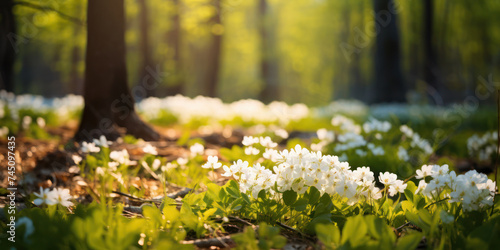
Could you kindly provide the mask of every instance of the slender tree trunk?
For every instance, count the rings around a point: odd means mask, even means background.
[[[13,0],[3,0],[0,4],[0,88],[5,90],[9,92],[13,92],[13,69],[15,58],[15,39],[16,28],[15,17],[13,13],[13,8],[14,4]]]
[[[74,94],[80,94],[83,92],[82,85],[82,80],[78,71],[78,65],[80,61],[80,51],[77,45],[75,45],[72,50],[71,58],[70,79],[70,86],[73,86],[70,88],[70,92]]]
[[[437,74],[438,70],[436,60],[435,51],[433,43],[434,39],[433,24],[434,26],[433,17],[433,0],[423,0],[424,7],[423,16],[424,27],[423,31],[424,47],[424,79],[426,83],[438,93],[439,93],[439,87]]]
[[[212,42],[209,48],[209,55],[208,66],[206,80],[206,95],[210,97],[216,97],[219,78],[220,59],[221,51],[222,39],[222,35],[213,31],[218,29],[212,29]],[[216,27],[221,24],[221,9],[220,0],[214,0],[214,5],[216,12],[210,21],[211,27]]]
[[[77,43],[74,43],[72,51],[71,59],[70,78],[70,93],[78,94],[79,95],[83,93],[83,80],[78,69],[78,65],[80,62],[81,58],[80,53],[80,49]],[[77,36],[82,30],[82,26],[80,25],[74,25],[74,35]],[[80,4],[79,7],[81,7]]]
[[[179,0],[172,0],[174,8],[175,8],[174,13],[171,19],[172,28],[168,31],[167,36],[167,43],[172,53],[169,54],[169,60],[171,60],[171,66],[173,67],[169,68],[170,73],[169,82],[167,82],[167,96],[173,96],[179,94],[183,94],[185,81],[184,77],[184,73],[182,69],[181,52],[181,34],[180,11],[180,4]]]
[[[127,73],[125,59],[125,42],[124,35],[125,29],[124,0],[88,0],[87,26],[88,30],[87,41],[85,82],[84,90],[85,106],[79,128],[75,136],[75,140],[90,140],[104,134],[108,139],[114,140],[123,132],[147,140],[159,140],[159,135],[139,118],[134,109],[134,100],[127,85]]]
[[[149,76],[149,72],[148,72],[147,68],[154,68],[153,61],[151,53],[150,45],[149,28],[149,19],[148,21],[149,13],[148,6],[145,0],[138,0],[139,10],[139,31],[140,29],[139,43],[141,62],[139,70],[140,74],[139,75],[138,84],[141,84],[144,78]],[[155,88],[146,89],[146,96],[150,97],[151,96],[155,96]]]
[[[276,62],[275,49],[275,38],[271,29],[271,25],[268,5],[267,0],[259,0],[258,11],[258,18],[260,21],[259,26],[259,30],[261,41],[261,61],[260,65],[261,73],[261,78],[263,82],[263,87],[261,90],[259,98],[262,102],[268,103],[274,100],[279,100],[280,98],[278,74],[278,67]]]
[[[397,16],[392,8],[394,5],[394,0],[374,0],[374,8],[376,17],[376,21],[380,26],[380,31],[376,38],[375,67],[375,81],[372,102],[377,103],[405,102],[406,87],[404,81],[401,69],[400,61],[400,44],[397,23]]]

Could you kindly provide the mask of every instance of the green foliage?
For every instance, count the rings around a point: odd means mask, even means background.
[[[270,226],[264,222],[259,224],[257,234],[253,228],[249,226],[245,228],[243,233],[232,235],[231,237],[237,244],[236,249],[262,249],[266,250],[273,249],[279,249],[285,246],[287,241],[285,237],[282,236],[278,233],[280,232],[279,228],[274,227]]]

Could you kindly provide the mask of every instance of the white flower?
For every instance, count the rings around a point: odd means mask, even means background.
[[[177,160],[177,162],[180,166],[184,166],[188,163],[188,159],[182,157],[178,157],[180,158],[177,158],[176,162]]]
[[[118,166],[120,165],[120,163],[112,161],[108,162],[108,164],[109,170],[114,171],[116,171]]]
[[[366,180],[370,182],[374,180],[374,173],[370,171],[370,167],[360,167],[353,171],[352,173],[355,178],[356,179],[361,181]]]
[[[418,179],[422,179],[428,176],[434,175],[433,174],[433,165],[423,165],[421,168],[421,170],[416,170],[416,174],[417,174],[416,178]]]
[[[128,151],[125,149],[124,149],[120,151],[114,151],[110,152],[110,158],[115,161],[120,163],[121,164],[129,165],[137,163],[134,161],[130,161]]]
[[[259,138],[257,138],[250,136],[244,136],[242,143],[242,144],[246,146],[250,146],[256,143],[259,143]]]
[[[159,159],[154,159],[154,160],[151,166],[151,169],[154,171],[158,170],[160,168],[161,162]]]
[[[80,156],[75,154],[76,155],[72,155],[72,159],[75,163],[76,164],[78,165],[82,160],[82,156],[81,158]]]
[[[379,146],[377,147],[376,147],[372,149],[371,150],[373,155],[384,155],[385,153],[384,149],[380,146]]]
[[[396,195],[398,193],[403,193],[407,186],[404,182],[400,180],[396,180],[394,184],[390,185],[389,190],[389,195],[392,196]]]
[[[93,139],[93,142],[96,146],[108,148],[108,146],[112,144],[112,142],[108,142],[105,136],[103,135],[101,135],[99,139]]]
[[[48,200],[50,201],[49,205],[55,204],[59,204],[63,206],[68,207],[73,205],[74,204],[68,200],[72,199],[68,189],[56,188],[55,189],[49,192],[48,195]]]
[[[401,125],[400,127],[400,131],[406,136],[410,138],[414,137],[413,136],[413,130],[406,125]]]
[[[258,155],[260,152],[260,150],[252,146],[249,146],[245,148],[245,154],[248,155]]]
[[[418,183],[418,188],[416,189],[415,194],[416,194],[425,189],[427,185],[428,184],[424,181],[426,180],[420,180],[419,185]]]
[[[273,149],[267,148],[266,147],[264,154],[263,152],[263,157],[266,159],[268,159],[275,162],[279,159],[279,155],[278,151]]]
[[[144,146],[142,150],[143,150],[144,153],[147,153],[152,155],[156,155],[158,154],[157,150],[158,149],[150,144],[146,144],[146,146]]]
[[[104,176],[105,175],[105,171],[104,168],[100,167],[98,167],[95,169],[95,173],[100,176]]]
[[[203,145],[199,143],[196,143],[190,147],[191,156],[193,157],[197,155],[203,155],[204,151],[204,147]]]
[[[290,136],[289,135],[287,131],[283,129],[277,129],[274,131],[275,135],[276,135],[284,139],[286,139]]]
[[[318,130],[317,129],[317,134],[318,138],[322,141],[331,142],[334,140],[334,133],[333,131],[329,131],[326,129],[322,128]]]
[[[218,162],[218,157],[216,156],[208,156],[207,163],[206,162],[203,166],[202,164],[202,168],[210,169],[214,170],[220,168],[222,165],[223,164]]]
[[[384,172],[386,173],[380,173],[379,178],[379,180],[382,184],[387,185],[395,184],[395,183],[397,179],[397,175],[389,172]]]
[[[400,160],[407,161],[409,160],[409,157],[407,152],[406,149],[405,149],[401,146],[399,146],[397,155]]]
[[[371,197],[376,200],[380,199],[381,197],[382,199],[382,192],[380,192],[380,189],[376,187],[375,187],[371,189]]]
[[[29,116],[24,116],[22,122],[22,128],[25,130],[27,130],[32,122],[32,118]]]
[[[373,118],[369,118],[371,119],[369,121],[364,123],[363,126],[363,128],[366,133],[370,133],[375,131],[386,132],[393,126],[387,121],[385,121],[383,122]]]
[[[449,167],[446,163],[445,165],[439,166],[440,165],[435,165],[432,167],[432,171],[431,175],[435,178],[439,177],[440,176],[447,175],[449,170]]]
[[[272,141],[270,137],[268,136],[264,137],[260,137],[259,140],[261,145],[267,148],[273,148],[277,147],[278,144]]]
[[[94,143],[82,142],[81,148],[82,152],[87,153],[96,153],[100,151],[100,148],[95,145]]]
[[[336,186],[336,192],[340,195],[349,199],[353,197],[356,193],[357,186],[358,186],[355,182],[351,181],[343,180],[340,184]]]
[[[223,170],[226,171],[222,174],[221,175],[221,176],[230,177],[234,176],[237,173],[233,172],[233,169],[230,169],[232,168],[225,165],[223,165]]]
[[[48,196],[49,192],[50,192],[48,188],[46,189],[42,189],[44,188],[40,187],[40,192],[38,193],[34,193],[34,195],[38,197],[38,198],[33,201],[34,204],[38,206],[45,204],[49,204]]]
[[[177,168],[178,166],[179,165],[175,164],[168,162],[170,163],[168,163],[165,165],[161,167],[161,171],[164,172],[168,172],[169,170]]]
[[[44,128],[46,124],[44,119],[41,117],[37,117],[36,121],[38,126],[41,128]]]

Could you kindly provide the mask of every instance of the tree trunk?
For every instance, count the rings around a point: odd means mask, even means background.
[[[148,8],[146,0],[138,0],[139,10],[139,32],[140,34],[139,39],[139,43],[141,62],[139,70],[139,75],[138,84],[142,84],[143,79],[145,79],[149,74],[146,68],[154,68],[150,47],[149,30],[149,22],[148,18],[149,14]],[[150,87],[149,89],[145,89],[145,93],[147,97],[155,96],[155,89]]]
[[[134,100],[127,85],[127,73],[125,59],[125,45],[124,34],[125,30],[124,0],[88,0],[87,26],[88,30],[87,41],[85,82],[84,91],[85,106],[79,128],[75,136],[75,140],[89,140],[104,135],[109,139],[114,140],[123,132],[147,140],[159,140],[159,134],[141,120],[136,113],[134,107]]]
[[[396,11],[393,10],[394,0],[374,0],[374,8],[376,17],[376,21],[380,28],[380,33],[376,36],[375,69],[375,81],[372,102],[377,103],[405,102],[406,87],[404,81],[401,69],[400,60],[400,46],[399,37],[396,19],[397,18]]]
[[[424,49],[424,78],[425,82],[435,91],[435,94],[439,94],[438,74],[438,70],[436,61],[435,50],[433,44],[433,0],[424,0],[423,22],[424,22],[423,36],[424,42],[423,41]]]
[[[212,42],[209,48],[209,56],[206,81],[206,95],[210,97],[217,97],[217,85],[219,78],[220,59],[222,38],[222,34],[217,33],[215,27],[221,24],[221,9],[220,0],[214,0],[214,7],[216,10],[216,12],[212,18],[211,17],[210,23],[212,26]]]
[[[83,92],[83,79],[78,69],[78,65],[79,65],[81,59],[80,48],[76,42],[74,42],[73,49],[72,48],[70,75],[70,88],[69,92],[74,94],[81,95]],[[79,25],[74,25],[74,32],[75,38],[82,30],[83,26]],[[79,4],[78,3],[78,7],[83,7],[83,5]]]
[[[261,90],[259,98],[265,103],[268,103],[274,100],[279,100],[279,85],[277,64],[275,58],[275,39],[271,30],[271,25],[268,5],[267,0],[259,0],[258,11],[258,18],[260,21],[259,26],[259,30],[261,41],[261,60],[260,64],[261,74],[261,78],[263,82],[263,87]]]
[[[179,0],[172,0],[174,8],[175,8],[173,16],[171,18],[172,28],[168,31],[167,36],[167,43],[172,53],[169,53],[169,60],[171,60],[170,66],[171,65],[173,66],[169,69],[170,73],[169,82],[167,82],[167,96],[172,96],[184,93],[184,73],[182,69],[181,54],[181,37],[180,14],[180,5]]]
[[[0,4],[0,88],[5,90],[9,92],[13,92],[13,69],[15,58],[16,51],[15,47],[16,37],[16,28],[15,17],[13,13],[13,8],[14,4],[13,0],[3,0]]]

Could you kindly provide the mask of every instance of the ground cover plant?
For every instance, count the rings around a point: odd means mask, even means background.
[[[82,105],[75,100],[70,112],[48,105],[41,109],[20,101],[3,102],[3,140],[5,144],[13,136],[22,136],[27,141],[61,141],[55,152],[42,155],[33,169],[28,161],[18,165],[23,170],[18,177],[21,188],[16,195],[15,222],[16,243],[9,241],[6,233],[0,238],[2,247],[51,249],[56,248],[92,249],[159,248],[227,248],[266,249],[288,247],[306,247],[323,249],[380,248],[414,249],[419,248],[487,248],[497,244],[500,227],[498,192],[493,174],[497,135],[492,129],[475,134],[464,125],[466,137],[459,144],[466,149],[446,156],[438,153],[453,150],[435,136],[427,139],[423,135],[435,134],[437,128],[413,129],[411,121],[395,118],[385,120],[369,107],[361,105],[350,116],[342,101],[318,108],[277,103],[268,105],[248,100],[225,105],[220,100],[203,98],[193,99],[177,96],[188,102],[200,102],[183,112],[179,106],[169,109],[153,100],[144,100],[150,105],[143,117],[157,124],[174,138],[156,142],[145,142],[129,135],[112,142],[103,136],[90,142],[79,143],[69,140],[57,129],[62,119],[72,120],[72,113],[79,113]],[[2,188],[2,232],[9,231],[9,190]],[[217,117],[201,116],[214,109],[225,110]],[[29,152],[19,149],[15,158],[22,160]],[[423,123],[436,124],[435,118],[422,118]],[[241,111],[241,102],[247,103],[243,107],[256,113]],[[276,113],[260,117],[259,112]],[[463,167],[464,159],[471,164]],[[10,177],[9,169],[3,176]],[[35,102],[35,98],[22,97]]]

